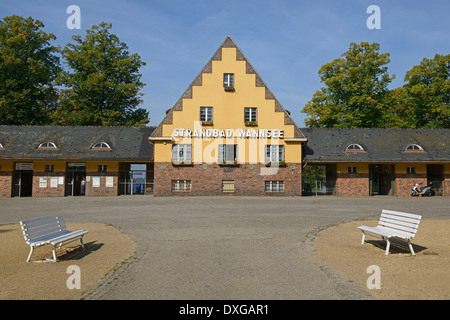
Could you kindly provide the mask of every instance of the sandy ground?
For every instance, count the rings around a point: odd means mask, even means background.
[[[130,256],[134,249],[134,243],[129,237],[112,226],[103,224],[86,223],[88,224],[67,224],[68,230],[86,229],[90,232],[84,236],[85,249],[80,248],[79,241],[69,243],[57,251],[58,263],[41,261],[52,257],[52,247],[48,245],[34,249],[31,261],[41,260],[40,261],[27,263],[26,259],[29,252],[29,247],[25,242],[19,225],[0,225],[0,300],[61,300],[76,299],[108,274],[116,265]],[[76,283],[74,279],[75,273],[69,266],[78,266],[79,270],[81,289],[73,288]]]
[[[350,279],[365,289],[376,299],[398,300],[427,299],[437,300],[450,298],[450,279],[448,275],[450,264],[450,220],[422,220],[413,242],[416,256],[411,256],[407,245],[402,242],[391,245],[391,254],[384,256],[385,243],[379,239],[367,236],[368,243],[361,245],[361,233],[356,226],[362,225],[375,226],[377,221],[357,221],[340,225],[323,230],[316,236],[314,243],[316,254],[313,259],[331,269],[344,279]],[[76,299],[92,287],[119,264],[134,252],[134,243],[129,237],[110,225],[93,224],[68,224],[68,230],[86,229],[90,232],[84,238],[85,246],[84,250],[79,247],[79,242],[70,243],[57,252],[59,263],[41,262],[25,263],[29,249],[23,239],[19,225],[0,225],[0,300],[33,300]],[[79,267],[81,279],[81,289],[68,289],[67,281],[74,276],[72,272],[68,273],[68,267],[74,265]],[[366,270],[373,265],[379,267],[381,289],[368,289],[367,280],[374,275]],[[45,246],[36,249],[32,257],[33,261],[51,257],[51,246]]]
[[[417,256],[411,256],[407,243],[399,241],[395,244],[391,244],[390,254],[385,257],[385,242],[375,237],[366,236],[366,243],[361,245],[361,231],[356,227],[360,225],[376,226],[378,221],[357,221],[343,224],[323,230],[316,237],[314,243],[317,254],[315,260],[323,263],[344,278],[350,279],[364,288],[376,299],[393,300],[448,300],[450,296],[450,278],[448,274],[450,270],[450,220],[422,220],[415,237],[412,242]],[[368,271],[369,266],[378,266],[380,289],[373,288],[369,290],[367,282],[371,288],[376,283],[374,269]]]

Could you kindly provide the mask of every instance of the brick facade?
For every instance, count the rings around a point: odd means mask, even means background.
[[[97,172],[87,172],[85,176],[90,177],[90,181],[86,181],[85,192],[85,196],[118,196],[119,192],[118,188],[118,184],[119,180],[118,173],[112,172],[106,172],[101,174]],[[94,186],[94,181],[97,176],[100,183],[98,187]],[[112,178],[112,185],[107,186],[107,181],[110,180],[106,177]]]
[[[360,197],[369,196],[369,175],[364,173],[338,173],[336,181],[336,196]]]
[[[0,171],[0,198],[8,198],[12,196],[12,181],[13,179],[12,172],[4,171]]]
[[[398,196],[405,196],[403,197],[411,196],[411,190],[415,184],[416,183],[422,183],[421,187],[423,187],[427,185],[427,179],[426,174],[416,174],[412,176],[408,174],[396,174],[395,179],[395,195]]]
[[[301,164],[295,163],[288,163],[285,167],[275,168],[269,168],[262,164],[240,164],[237,166],[223,166],[216,164],[196,164],[189,166],[174,166],[172,163],[163,162],[159,163],[155,163],[154,186],[154,196],[190,195],[192,196],[201,195],[208,196],[215,195],[262,196],[301,196]],[[187,192],[172,191],[172,180],[187,180],[191,181],[191,190]],[[284,181],[284,192],[265,192],[265,181]],[[223,181],[234,181],[235,191],[231,193],[223,192]]]
[[[33,172],[32,197],[60,197],[64,196],[65,188],[65,172]]]

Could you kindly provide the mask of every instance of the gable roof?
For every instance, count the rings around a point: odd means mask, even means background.
[[[308,140],[307,144],[303,146],[303,157],[305,162],[426,162],[450,162],[450,129],[405,129],[369,128],[340,129],[332,128],[301,128]],[[364,148],[365,152],[345,152],[345,149],[351,144],[359,144]],[[405,148],[412,144],[416,144],[421,146],[425,152],[404,152]]]
[[[255,74],[255,87],[265,87],[265,99],[270,100],[274,100],[275,104],[275,112],[284,112],[284,125],[294,125],[294,138],[305,139],[304,135],[294,122],[290,115],[279,102],[250,63],[230,36],[227,37],[207,63],[172,108],[166,111],[166,116],[152,134],[152,138],[162,137],[162,126],[165,124],[173,124],[173,111],[183,111],[183,99],[192,99],[193,86],[202,86],[202,73],[212,73],[212,61],[222,61],[222,48],[236,48],[236,61],[246,61],[246,74]]]
[[[21,160],[92,160],[115,161],[153,161],[153,144],[149,143],[148,139],[155,127],[108,127],[86,126],[6,126],[0,125],[0,141],[4,148],[0,150],[0,159]],[[51,150],[40,150],[36,148],[43,142],[52,142],[56,145],[57,149]],[[111,150],[91,150],[92,145],[100,142],[106,142],[111,148]]]

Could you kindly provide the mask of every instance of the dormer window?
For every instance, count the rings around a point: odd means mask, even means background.
[[[404,152],[424,152],[424,149],[419,145],[415,144],[411,144],[409,145],[405,148]]]
[[[58,149],[56,145],[54,144],[56,143],[50,142],[45,142],[41,143],[38,147],[38,149],[49,150]]]
[[[361,145],[357,144],[350,144],[345,150],[346,152],[350,151],[351,152],[363,152],[365,151],[363,147]]]
[[[111,147],[105,142],[101,142],[94,144],[91,148],[91,149],[96,150],[111,150]]]

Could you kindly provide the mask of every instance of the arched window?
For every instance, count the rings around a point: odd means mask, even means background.
[[[363,147],[361,145],[357,144],[351,144],[344,150],[347,151],[365,151]]]
[[[0,149],[4,149],[3,145],[0,143]]]
[[[41,143],[38,147],[38,149],[57,149],[56,145],[54,144],[56,143],[50,142],[45,142]]]
[[[105,142],[101,142],[94,144],[91,148],[91,149],[98,150],[109,150],[112,148]]]
[[[424,151],[424,149],[419,145],[415,144],[411,144],[407,146],[404,151],[406,152],[411,151],[417,151],[415,152],[420,151]]]

